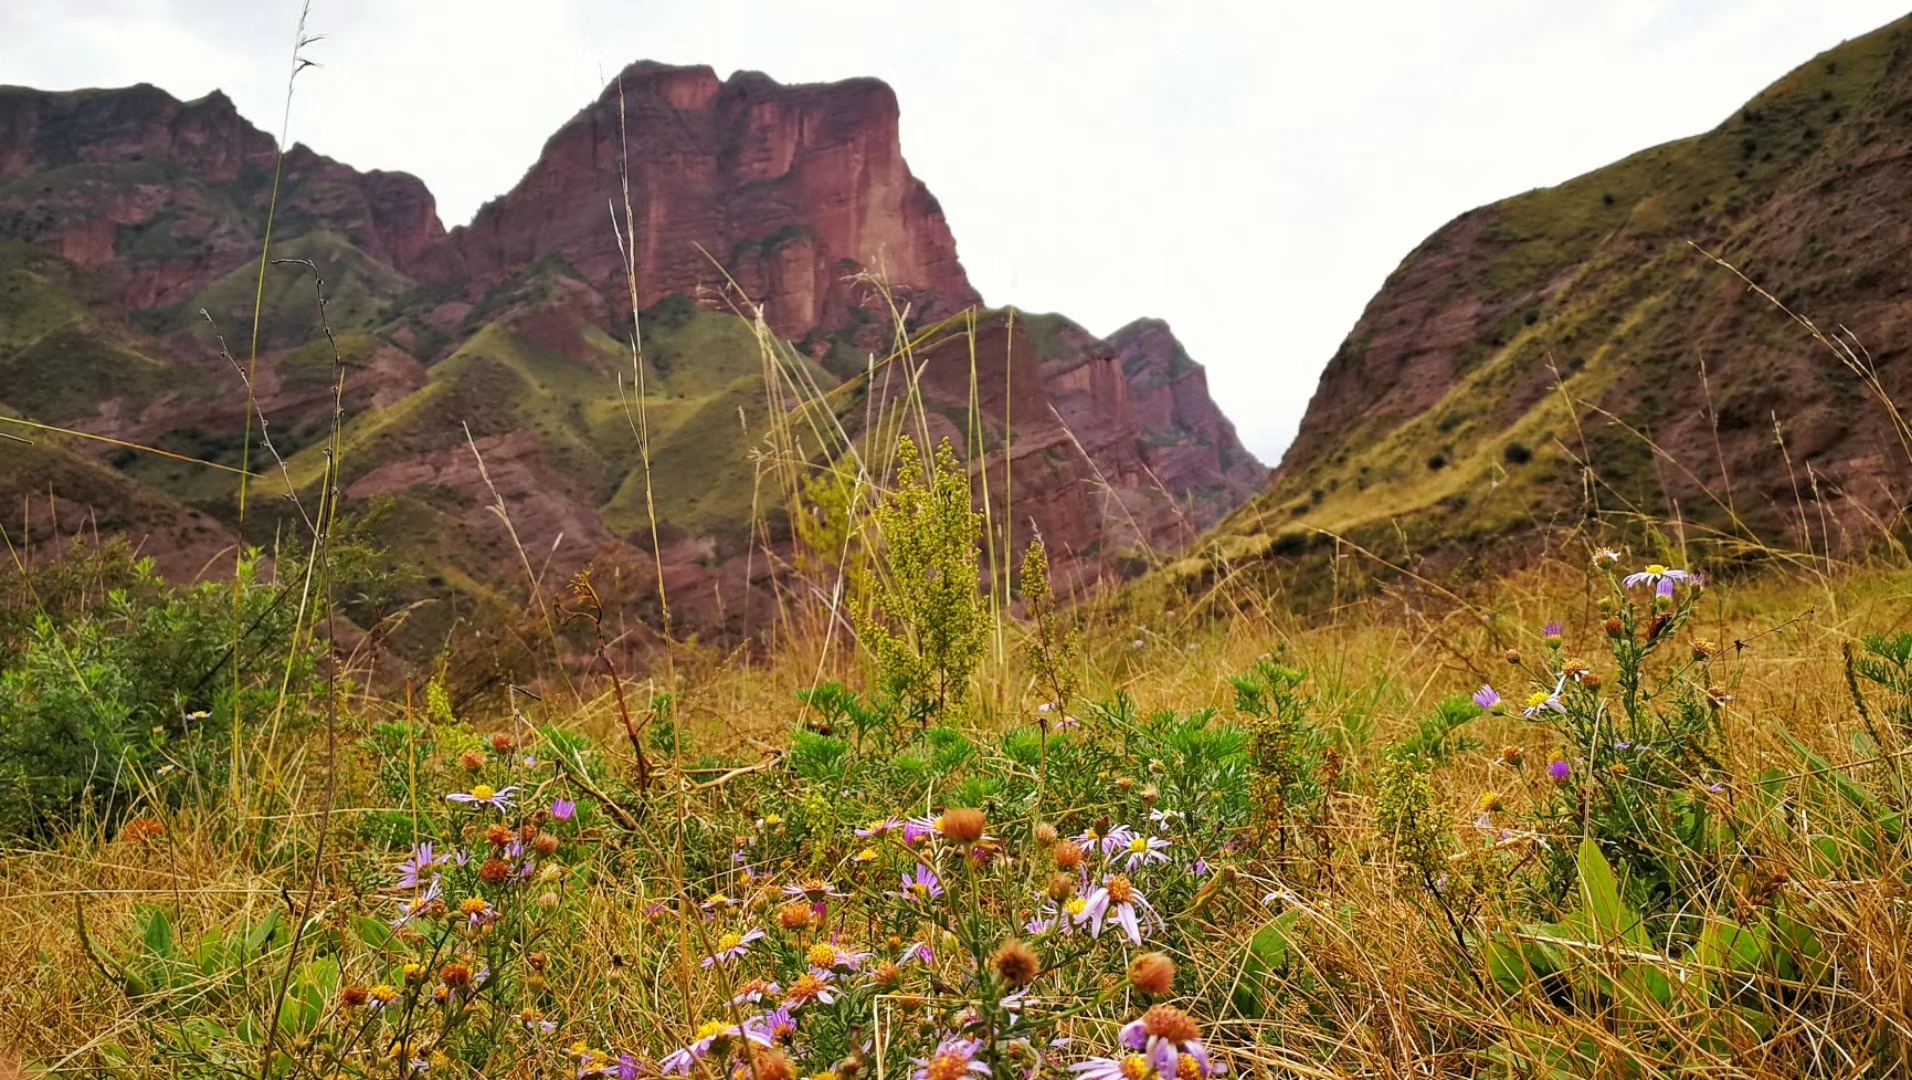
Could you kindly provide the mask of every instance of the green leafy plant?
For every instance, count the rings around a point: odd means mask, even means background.
[[[858,633],[876,657],[880,683],[909,716],[923,724],[967,699],[971,678],[983,654],[987,613],[980,597],[978,563],[982,516],[972,509],[969,476],[946,439],[927,470],[914,443],[905,435],[899,442],[897,484],[874,512],[883,538],[883,571],[871,583],[873,613],[859,617]]]

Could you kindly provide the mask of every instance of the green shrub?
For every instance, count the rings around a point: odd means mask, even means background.
[[[88,812],[115,822],[142,796],[171,804],[224,787],[236,711],[240,724],[299,718],[317,668],[309,648],[294,649],[298,594],[260,581],[256,551],[239,565],[237,583],[208,582],[182,587],[163,582],[149,559],[134,564],[128,584],[112,588],[95,604],[41,615],[7,654],[0,681],[0,833],[39,836]]]

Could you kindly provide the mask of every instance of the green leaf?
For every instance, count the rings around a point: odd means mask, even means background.
[[[176,943],[174,929],[162,909],[148,908],[140,917],[142,923],[141,940],[148,956],[163,960],[170,959],[175,955]]]
[[[1623,944],[1644,950],[1648,944],[1641,918],[1623,901],[1618,880],[1595,840],[1590,837],[1583,840],[1576,855],[1580,875],[1580,897],[1582,909],[1598,944]]]
[[[397,953],[403,951],[403,946],[386,922],[378,918],[370,916],[361,916],[354,921],[355,929],[362,943],[372,950],[383,953]]]

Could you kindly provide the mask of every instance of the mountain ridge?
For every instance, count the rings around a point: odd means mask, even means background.
[[[431,588],[494,607],[522,586],[517,542],[550,554],[550,574],[598,563],[650,565],[648,511],[657,507],[664,560],[691,632],[740,633],[771,582],[751,559],[754,465],[767,418],[760,343],[741,314],[759,312],[814,385],[880,401],[893,391],[851,387],[908,332],[931,438],[984,436],[973,462],[1015,472],[1014,542],[1048,536],[1064,588],[1134,573],[1151,550],[1179,550],[1266,477],[1207,395],[1201,372],[1167,330],[1104,341],[1084,332],[1047,344],[1048,373],[1097,372],[1051,385],[1021,312],[985,308],[963,270],[940,205],[902,159],[895,94],[877,79],[785,86],[762,74],[638,62],[557,130],[521,179],[462,226],[445,229],[428,187],[410,174],[356,170],[295,143],[284,155],[219,92],[185,103],[153,87],[59,92],[0,87],[0,380],[6,405],[27,417],[226,465],[267,462],[307,491],[322,473],[331,402],[330,330],[347,371],[343,489],[352,508],[393,500],[383,519],[396,554],[427,567]],[[229,527],[239,520],[231,476],[167,459],[115,450],[108,461],[161,500]],[[626,251],[635,262],[655,491],[647,500],[618,380],[633,381]],[[262,348],[252,384],[273,445],[245,445],[245,387],[226,350],[246,340],[256,315]],[[473,450],[525,515],[514,535],[497,522]],[[296,522],[254,498],[244,536],[265,543]],[[274,164],[283,169],[262,306],[254,305]],[[972,363],[983,394],[980,420],[966,422]],[[779,522],[767,521],[771,546],[788,544]],[[324,281],[324,327],[311,271]],[[165,551],[181,566],[203,551]],[[0,497],[25,493],[2,479]]]

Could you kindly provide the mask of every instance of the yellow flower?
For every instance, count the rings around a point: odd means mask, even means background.
[[[1482,794],[1477,803],[1477,811],[1484,814],[1500,812],[1504,806],[1504,800],[1500,793],[1493,791],[1487,791]]]

